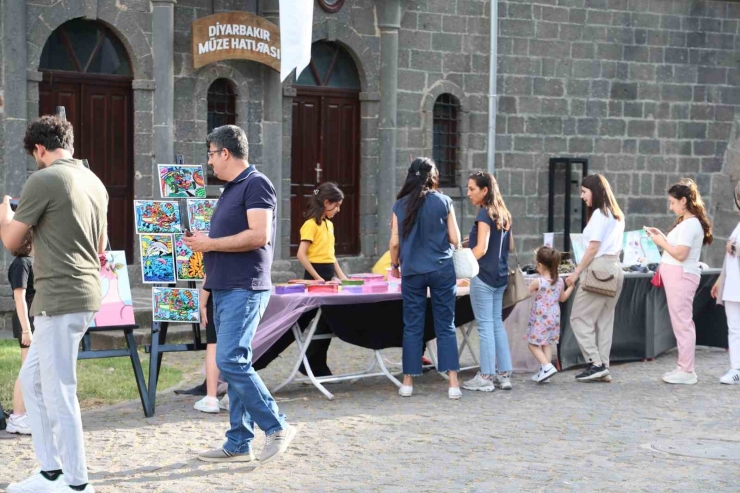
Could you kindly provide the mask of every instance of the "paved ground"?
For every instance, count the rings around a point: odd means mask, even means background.
[[[430,372],[418,380],[413,398],[401,399],[392,384],[381,378],[332,386],[336,399],[330,402],[312,388],[297,384],[278,394],[279,405],[300,431],[291,450],[280,460],[259,468],[235,465],[206,465],[195,460],[196,452],[220,444],[227,422],[227,415],[205,415],[192,410],[192,399],[161,393],[155,418],[144,419],[137,401],[83,412],[91,477],[98,492],[171,492],[324,491],[543,492],[589,491],[607,492],[740,492],[740,387],[719,386],[717,379],[725,370],[729,359],[724,351],[701,349],[697,358],[700,383],[692,387],[672,387],[659,382],[660,375],[675,366],[675,353],[651,362],[614,365],[614,384],[576,384],[573,370],[558,374],[550,384],[537,386],[525,374],[514,376],[514,391],[489,394],[465,393],[461,402],[447,400],[445,381]],[[0,488],[23,477],[36,466],[29,440],[0,441]],[[368,353],[335,341],[331,354],[333,367],[363,367]],[[276,385],[290,362],[284,358],[263,373],[268,385]],[[684,457],[655,449],[682,453],[709,449],[734,460]],[[388,351],[387,359],[399,361],[398,351]],[[258,453],[264,440],[259,436],[254,447]]]

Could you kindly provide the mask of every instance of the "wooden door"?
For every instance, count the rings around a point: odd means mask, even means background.
[[[73,124],[75,149],[74,156],[79,159],[87,159],[91,169],[105,185],[109,195],[108,230],[110,245],[113,250],[125,250],[128,262],[133,263],[134,228],[133,207],[133,108],[131,83],[103,76],[47,74],[39,87],[40,115],[52,114],[57,106],[64,106],[68,120]]]
[[[300,238],[300,228],[304,221],[303,215],[307,202],[318,184],[328,181],[336,182],[345,195],[341,211],[334,219],[337,255],[355,255],[359,253],[359,142],[360,106],[357,91],[346,91],[324,88],[298,88],[298,93],[293,102],[291,193],[291,255],[296,255]]]

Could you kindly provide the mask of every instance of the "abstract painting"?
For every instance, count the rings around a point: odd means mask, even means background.
[[[195,231],[206,232],[210,230],[210,222],[215,208],[218,201],[217,199],[187,199],[187,210],[189,221],[191,231]]]
[[[173,239],[171,235],[155,235],[143,234],[139,236],[140,240],[142,272],[142,281],[145,283],[176,283],[174,258],[173,253]]]
[[[199,323],[200,319],[199,306],[199,291],[195,289],[165,288],[157,287],[153,287],[152,292],[153,314],[153,321],[162,322]]]
[[[206,193],[203,169],[201,165],[187,165],[159,164],[158,167],[161,197],[166,198],[184,198],[193,197],[206,198]]]
[[[182,240],[184,235],[179,234],[174,236],[175,242],[176,275],[178,281],[202,281],[204,278],[203,253],[199,252],[193,252]]]
[[[656,264],[660,263],[661,259],[661,255],[657,246],[644,230],[639,230],[625,232],[623,238],[623,250],[624,254],[622,264],[623,266],[628,267],[635,265]]]
[[[125,251],[107,251],[101,258],[101,269],[100,273],[102,289],[102,301],[100,309],[91,322],[90,327],[104,327],[134,325],[135,323],[132,298],[125,255]]]
[[[181,221],[179,204],[175,201],[134,200],[136,228],[137,233],[162,234],[181,233]]]

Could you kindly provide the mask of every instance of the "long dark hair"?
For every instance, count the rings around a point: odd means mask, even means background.
[[[308,219],[310,218],[314,219],[317,225],[321,225],[324,217],[324,204],[326,200],[332,203],[337,203],[344,200],[344,194],[335,182],[325,182],[313,191],[313,196],[310,198],[304,213],[304,218]]]
[[[712,228],[711,224],[707,216],[707,212],[696,183],[692,179],[685,178],[670,187],[668,194],[676,200],[686,199],[686,209],[697,218],[701,224],[704,234],[703,245],[709,245],[713,242]],[[673,229],[685,219],[681,215],[670,229]]]
[[[474,181],[479,189],[487,188],[488,191],[483,200],[483,206],[498,230],[508,231],[510,229],[512,220],[511,215],[506,206],[501,195],[497,181],[491,173],[482,171],[478,171],[470,174],[468,179]]]
[[[594,210],[598,209],[608,218],[608,211],[618,222],[624,218],[624,214],[618,205],[608,182],[604,176],[599,174],[585,176],[582,181],[581,186],[590,190],[592,194],[591,206],[587,207],[589,220]]]
[[[402,238],[406,238],[412,230],[417,218],[419,210],[423,204],[427,194],[432,190],[436,189],[438,181],[438,173],[436,165],[432,159],[426,158],[416,158],[410,165],[405,182],[397,196],[397,201],[402,198],[408,196],[406,215],[400,229]]]

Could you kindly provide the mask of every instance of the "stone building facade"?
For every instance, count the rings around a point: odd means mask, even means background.
[[[250,160],[271,178],[280,194],[279,271],[296,271],[290,258],[304,188],[324,179],[347,181],[351,196],[336,222],[348,236],[342,261],[351,270],[367,269],[386,249],[391,206],[411,156],[438,156],[447,162],[445,192],[454,198],[463,230],[471,228],[471,212],[465,196],[468,170],[487,167],[491,7],[489,0],[315,0],[313,39],[317,43],[314,68],[281,84],[276,72],[255,62],[230,60],[192,69],[190,25],[195,20],[218,12],[248,11],[278,23],[278,0],[28,0],[0,0],[1,52],[0,183],[4,192],[16,196],[35,164],[24,155],[21,144],[25,125],[51,103],[61,101],[57,65],[49,69],[45,47],[70,20],[93,22],[127,58],[120,82],[126,103],[126,163],[111,162],[111,171],[123,165],[128,171],[120,201],[158,197],[156,166],[182,155],[186,163],[205,164],[205,136],[213,121],[232,121],[246,130],[250,143]],[[606,173],[627,216],[629,230],[650,224],[665,228],[671,224],[664,193],[671,182],[688,175],[698,182],[722,239],[736,222],[730,188],[739,177],[734,109],[740,104],[740,4],[734,1],[648,0],[528,0],[497,2],[498,30],[495,172],[515,220],[515,236],[525,252],[540,244],[548,223],[548,160],[553,157],[588,158],[590,172]],[[327,116],[336,105],[356,132],[343,134],[321,118],[317,152],[343,164],[314,163],[307,137],[313,121],[300,112],[318,100]],[[96,62],[82,42],[78,65],[67,69],[84,73]],[[119,236],[118,242],[128,242],[131,263],[137,262],[133,234]],[[704,257],[716,266],[721,254],[720,241]],[[316,166],[319,180],[298,184],[297,169],[306,182]],[[9,293],[6,287],[1,308],[9,309]],[[558,196],[555,223],[564,213]],[[97,75],[80,74],[83,86]],[[210,97],[227,102],[220,111]],[[212,185],[208,193],[218,194],[218,185]]]

